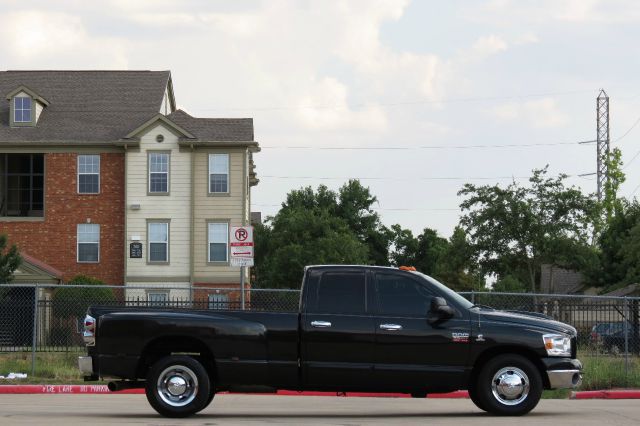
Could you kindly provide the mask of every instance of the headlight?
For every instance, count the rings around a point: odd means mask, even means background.
[[[548,355],[551,356],[562,356],[571,357],[571,338],[568,336],[560,334],[544,334],[543,337],[544,345]]]

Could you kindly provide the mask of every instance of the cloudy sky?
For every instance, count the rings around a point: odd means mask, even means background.
[[[464,182],[508,184],[512,180],[525,181],[533,169],[549,165],[550,172],[571,174],[570,182],[591,193],[597,187],[593,176],[577,177],[595,171],[595,145],[575,143],[596,138],[595,104],[599,89],[604,88],[611,98],[611,140],[622,149],[628,181],[622,186],[622,195],[640,194],[640,87],[640,3],[634,1],[564,0],[499,0],[479,1],[377,0],[254,1],[168,0],[58,0],[54,1],[0,0],[0,57],[3,69],[133,69],[171,70],[178,107],[198,117],[254,117],[255,135],[263,150],[255,157],[261,182],[253,191],[253,210],[273,215],[289,190],[302,186],[323,184],[336,189],[350,178],[360,178],[378,198],[377,208],[386,224],[398,223],[417,232],[428,226],[448,237],[458,220],[460,199],[455,195]]]

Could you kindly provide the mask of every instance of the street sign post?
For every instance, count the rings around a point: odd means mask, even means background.
[[[254,252],[253,231],[253,227],[249,226],[235,226],[230,228],[230,262],[231,266],[240,266],[241,294],[241,309],[245,310],[245,267],[254,265]]]

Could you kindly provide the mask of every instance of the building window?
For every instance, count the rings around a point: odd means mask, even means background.
[[[100,177],[100,155],[78,155],[78,193],[83,194],[95,194],[99,193]]]
[[[209,193],[229,193],[229,154],[209,154]]]
[[[96,224],[77,224],[77,261],[82,262],[95,263],[99,261],[100,226]]]
[[[160,262],[165,263],[169,261],[169,222],[148,222],[149,262]]]
[[[29,97],[16,96],[14,99],[14,122],[19,123],[32,122],[32,99]]]
[[[44,217],[44,154],[0,154],[0,191],[0,215],[5,216],[30,217]]]
[[[149,307],[165,307],[168,303],[169,296],[168,292],[160,291],[162,292],[154,291],[149,291],[147,294],[147,299]]]
[[[228,223],[208,223],[208,230],[209,252],[209,262],[227,262],[228,258]]]
[[[215,293],[217,294],[208,294],[208,308],[215,310],[225,310],[229,309],[229,298],[228,294],[221,294]]]
[[[169,153],[150,152],[149,155],[149,193],[169,193]]]

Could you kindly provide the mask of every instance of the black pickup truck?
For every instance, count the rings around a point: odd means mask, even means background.
[[[576,329],[538,314],[506,312],[475,305],[435,280],[421,273],[394,268],[365,266],[312,266],[305,269],[299,312],[284,313],[276,312],[90,307],[85,322],[84,337],[88,347],[88,356],[79,357],[79,365],[87,380],[115,378],[109,385],[109,389],[145,388],[148,401],[157,412],[167,417],[185,417],[203,410],[219,391],[312,390],[317,391],[406,393],[417,397],[463,389],[467,389],[472,400],[481,409],[497,415],[523,415],[536,406],[544,389],[571,388],[580,384],[582,365],[576,358]]]

